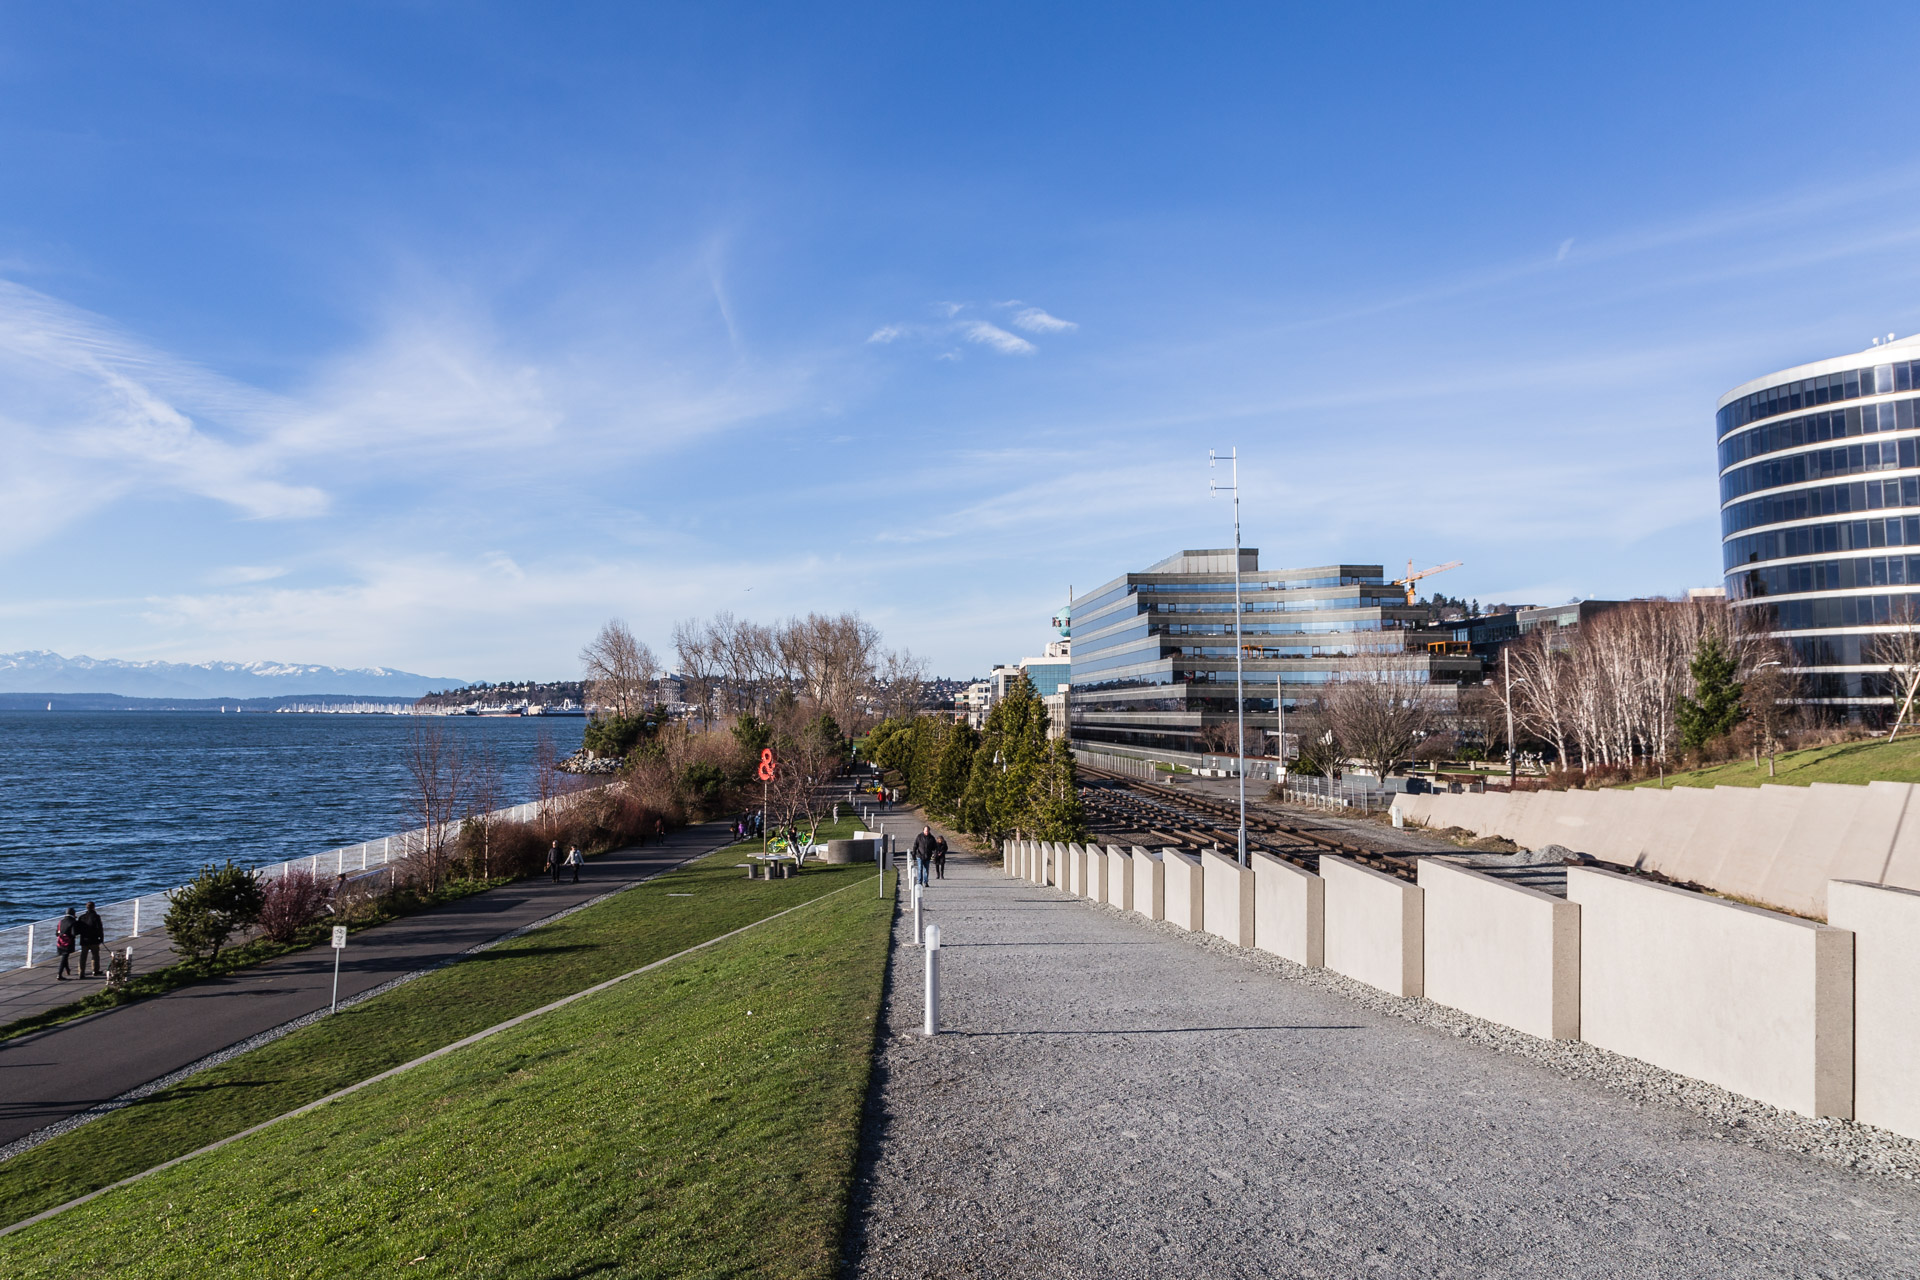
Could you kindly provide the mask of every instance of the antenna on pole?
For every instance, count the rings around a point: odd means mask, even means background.
[[[1240,498],[1237,474],[1237,446],[1230,451],[1232,482],[1223,486],[1213,474],[1219,459],[1216,451],[1209,450],[1210,496],[1229,491],[1233,496],[1234,545],[1233,550],[1234,600],[1234,627],[1236,682],[1236,734],[1235,757],[1237,766],[1239,815],[1237,842],[1237,860],[1240,865],[1249,865],[1246,817],[1246,792],[1244,646],[1242,635]]]

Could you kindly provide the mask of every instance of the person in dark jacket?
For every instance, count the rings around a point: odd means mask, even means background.
[[[69,907],[64,915],[57,921],[55,929],[55,950],[60,959],[57,980],[66,980],[71,976],[70,969],[71,959],[77,943],[78,924],[73,908]]]
[[[104,978],[99,953],[104,942],[105,932],[104,922],[96,910],[93,902],[89,901],[77,921],[77,935],[80,960],[79,975],[82,979],[88,976],[88,958],[92,959],[93,977]]]
[[[932,857],[933,864],[936,878],[944,878],[944,870],[948,849],[948,844],[944,837],[936,837]]]
[[[923,886],[929,883],[929,867],[936,846],[936,842],[929,827],[923,827],[923,831],[916,838],[911,850],[914,867],[915,882]]]
[[[546,858],[546,868],[552,881],[558,883],[560,878],[560,868],[562,864],[562,858],[557,841],[553,841],[550,845]]]

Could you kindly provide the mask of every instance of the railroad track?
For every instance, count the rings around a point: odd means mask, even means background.
[[[1113,842],[1171,844],[1191,850],[1215,846],[1231,849],[1237,844],[1238,807],[1083,764],[1076,769],[1082,781],[1081,798],[1093,831]],[[1415,879],[1415,854],[1383,853],[1320,831],[1250,811],[1247,820],[1249,845],[1317,872],[1320,853],[1330,852],[1404,879]]]

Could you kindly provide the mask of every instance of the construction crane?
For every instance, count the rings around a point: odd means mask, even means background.
[[[1406,587],[1406,604],[1411,606],[1417,602],[1414,583],[1427,577],[1461,566],[1463,562],[1457,560],[1418,571],[1413,571],[1413,562],[1410,558],[1407,565],[1407,577],[1394,581],[1393,585]]]

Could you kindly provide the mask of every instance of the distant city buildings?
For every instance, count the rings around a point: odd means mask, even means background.
[[[993,706],[1006,697],[1011,683],[1025,675],[1049,711],[1049,737],[1063,736],[1067,719],[1068,686],[1071,674],[1071,612],[1069,608],[1053,618],[1058,637],[1046,644],[1042,655],[1022,658],[1017,663],[994,666],[987,679],[975,683],[955,699],[956,715],[977,729],[982,727]]]
[[[1750,629],[1774,635],[1791,649],[1809,699],[1852,708],[1887,700],[1885,662],[1875,663],[1869,651],[1874,636],[1895,630],[1920,611],[1915,585],[1920,582],[1920,457],[1916,457],[1916,402],[1920,400],[1920,336],[1767,374],[1736,387],[1718,401],[1716,419],[1726,597]]]
[[[1074,600],[1070,724],[1074,745],[1093,750],[1134,749],[1199,755],[1229,749],[1217,741],[1235,720],[1234,552],[1229,550],[1186,550],[1138,572],[1128,573]],[[1262,570],[1257,550],[1245,549],[1239,559],[1247,714],[1269,720],[1282,698],[1289,709],[1316,700],[1321,688],[1358,664],[1387,661],[1407,678],[1446,689],[1481,678],[1483,663],[1446,631],[1427,631],[1428,605],[1408,604],[1403,590],[1386,579],[1379,564]]]

